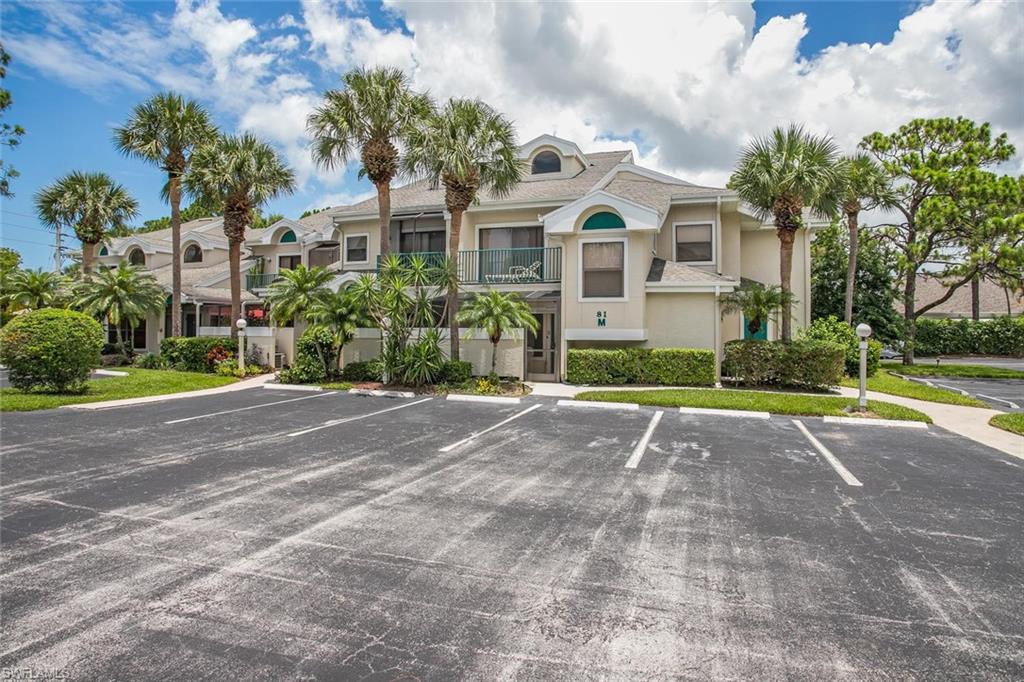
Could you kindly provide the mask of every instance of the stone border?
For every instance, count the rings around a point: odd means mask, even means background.
[[[308,385],[275,383],[268,383],[263,385],[263,389],[268,389],[292,391],[318,392],[323,390],[321,387]]]
[[[416,393],[409,391],[401,391],[370,389],[361,389],[353,388],[348,391],[348,394],[372,397],[408,398],[416,397]]]
[[[468,394],[450,394],[447,395],[446,400],[460,402],[475,402],[501,404],[520,404],[521,398],[517,397],[499,396],[491,396]]]
[[[557,406],[577,407],[634,411],[639,409],[639,403],[625,403],[597,401],[586,401],[562,399],[557,402]]]
[[[701,415],[748,418],[766,420],[770,418],[770,413],[762,411],[708,408],[680,407],[678,409],[681,414],[688,414]]]
[[[926,422],[884,419],[867,418],[826,416],[822,418],[825,423],[849,424],[873,426],[925,429],[929,428]]]

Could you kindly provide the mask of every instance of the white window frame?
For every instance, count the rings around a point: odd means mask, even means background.
[[[713,219],[708,220],[678,221],[672,223],[672,260],[686,265],[698,266],[703,265],[713,265],[717,263],[718,250],[717,246],[718,224],[717,220]],[[679,261],[677,255],[677,241],[676,230],[677,226],[711,226],[710,240],[711,244],[711,259],[706,261]]]
[[[365,265],[370,263],[370,232],[360,232],[346,233],[342,234],[343,256],[342,261],[344,265]],[[364,260],[354,261],[349,258],[348,251],[348,238],[366,237],[366,257]]]
[[[480,235],[482,230],[500,228],[542,227],[542,238],[543,242],[542,246],[536,248],[547,248],[549,244],[548,234],[543,230],[544,223],[537,221],[528,221],[489,223],[482,223],[475,225],[475,246],[476,250],[483,250],[481,243]]]
[[[205,261],[205,251],[199,243],[195,241],[189,241],[182,245],[181,251],[182,257],[182,264],[192,266],[202,265]],[[192,246],[196,246],[200,251],[200,259],[197,261],[185,261],[185,251]]]
[[[582,303],[595,303],[628,302],[629,298],[629,236],[619,237],[601,237],[578,239],[577,268],[577,302]],[[584,277],[583,256],[584,244],[591,243],[609,243],[612,242],[619,242],[623,244],[623,297],[584,297]]]
[[[274,254],[276,268],[278,273],[282,272],[280,260],[283,257],[287,257],[298,256],[300,260],[300,264],[304,264],[301,251],[296,252],[278,253]]]

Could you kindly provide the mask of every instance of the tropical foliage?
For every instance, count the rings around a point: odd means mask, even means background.
[[[153,277],[122,261],[118,267],[99,271],[92,279],[81,282],[76,288],[74,305],[85,313],[106,321],[117,330],[117,340],[123,347],[122,321],[126,321],[130,328],[134,328],[150,313],[161,313],[165,304],[165,293]]]
[[[196,150],[192,155],[191,166],[184,180],[184,187],[188,193],[208,204],[215,202],[223,205],[224,231],[229,243],[229,265],[233,320],[241,315],[241,278],[240,271],[241,245],[245,238],[245,231],[252,221],[253,212],[270,200],[293,192],[295,188],[294,173],[268,144],[247,133],[233,136],[219,136],[211,143]],[[231,331],[233,337],[237,337],[237,330],[233,325]]]
[[[780,312],[792,308],[796,301],[792,294],[775,285],[764,285],[758,282],[745,282],[737,290],[721,295],[721,310],[723,314],[742,313],[751,336],[758,334],[761,329],[770,320],[774,322]]]
[[[478,200],[479,191],[485,191],[498,199],[507,196],[521,179],[523,167],[519,160],[514,126],[509,120],[480,100],[452,99],[441,110],[434,113],[409,135],[406,157],[406,169],[410,174],[428,178],[433,186],[445,186],[445,206],[451,214],[448,254],[457,254],[460,247],[462,217],[465,211]],[[447,308],[450,338],[450,358],[459,359],[458,306],[458,288],[450,283],[447,294]]]
[[[82,245],[82,274],[87,277],[91,274],[95,246],[102,241],[111,230],[123,229],[127,222],[138,213],[138,205],[125,188],[105,173],[88,173],[74,171],[39,190],[34,197],[37,214],[43,224],[53,230],[71,226]]]
[[[539,327],[537,319],[532,313],[529,306],[519,294],[513,292],[505,293],[494,290],[490,290],[485,293],[478,293],[459,311],[458,321],[472,328],[484,331],[492,344],[491,372],[495,374],[496,368],[498,346],[503,336],[509,333],[514,335],[517,328],[525,328],[536,333]]]
[[[65,279],[60,275],[40,269],[16,270],[7,276],[4,286],[4,306],[12,310],[25,309],[32,310],[61,305],[65,292]]]
[[[744,147],[737,167],[727,184],[765,220],[773,219],[780,245],[780,277],[782,292],[791,293],[792,258],[796,233],[803,225],[803,210],[807,208],[820,217],[829,217],[835,212],[840,185],[838,148],[830,137],[812,135],[796,124],[785,128],[776,128],[767,136],[755,139]],[[790,341],[792,329],[792,308],[785,305],[782,310],[781,337]]]
[[[103,336],[102,328],[93,318],[75,311],[49,308],[44,308],[17,316],[0,330],[0,362],[9,369],[9,382],[17,389],[24,391],[38,390],[51,392],[74,393],[83,391],[92,368],[99,365]]]
[[[0,146],[14,148],[20,143],[20,139],[25,133],[24,128],[17,124],[2,122],[0,126]],[[6,163],[6,159],[0,158],[0,197],[9,197],[13,196],[10,190],[10,180],[19,176],[18,171],[12,166]],[[10,56],[0,42],[0,80],[6,78],[6,71],[10,61]],[[10,91],[5,88],[0,88],[0,116],[11,106],[12,102]]]
[[[331,293],[327,285],[335,274],[322,267],[308,268],[301,264],[292,269],[280,271],[278,278],[269,286],[266,298],[271,307],[271,317],[279,325],[295,320],[305,320],[309,311],[316,302]]]
[[[308,118],[308,129],[313,139],[312,152],[314,161],[323,168],[343,167],[358,155],[361,163],[360,177],[367,177],[377,189],[381,254],[390,254],[390,184],[400,169],[399,146],[405,142],[410,132],[433,108],[428,97],[412,92],[407,74],[396,68],[380,67],[370,69],[358,68],[343,75],[344,89],[325,91],[323,102]]]
[[[342,286],[335,291],[327,290],[313,301],[306,313],[305,317],[315,325],[329,330],[332,334],[336,357],[336,367],[341,365],[344,346],[355,337],[356,330],[367,323],[366,317],[354,293]]]

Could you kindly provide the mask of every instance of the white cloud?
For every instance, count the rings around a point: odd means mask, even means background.
[[[300,40],[298,36],[294,34],[284,34],[273,38],[265,43],[266,47],[273,50],[283,52],[289,52],[298,48],[300,44]]]
[[[319,196],[308,204],[304,210],[314,210],[328,207],[348,205],[358,203],[376,195],[376,189],[371,189],[364,191],[327,193]]]

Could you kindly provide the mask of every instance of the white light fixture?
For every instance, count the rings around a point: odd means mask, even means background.
[[[866,383],[867,375],[867,365],[868,339],[872,333],[872,328],[866,323],[860,323],[856,328],[856,333],[860,339],[859,344],[860,357],[859,370],[859,392],[858,407],[860,412],[865,412],[867,408]]]
[[[239,318],[236,322],[236,327],[240,330],[244,330],[247,326],[247,320],[244,318]]]

